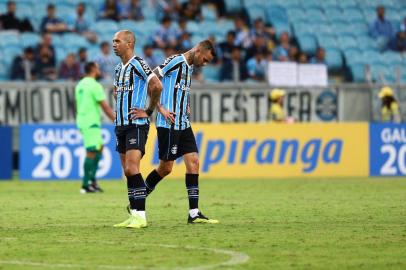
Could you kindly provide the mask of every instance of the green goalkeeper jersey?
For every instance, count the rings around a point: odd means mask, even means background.
[[[75,88],[76,110],[76,121],[78,128],[82,129],[91,127],[92,126],[101,126],[101,121],[100,102],[106,99],[106,96],[103,89],[102,85],[93,78],[89,77],[86,77],[79,81],[79,82]]]

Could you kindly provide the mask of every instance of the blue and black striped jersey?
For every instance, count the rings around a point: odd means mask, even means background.
[[[140,125],[150,123],[147,118],[132,120],[128,114],[129,114],[131,108],[139,108],[144,109],[146,104],[148,83],[151,78],[155,75],[145,61],[141,57],[135,56],[125,65],[121,63],[116,66],[115,71],[114,85],[116,88],[116,113],[115,126],[123,126],[135,124]]]
[[[168,110],[175,113],[175,122],[172,127],[176,130],[183,130],[190,127],[189,117],[187,111],[187,107],[189,103],[189,96],[193,66],[189,66],[183,54],[174,55],[166,59],[164,63],[157,68],[162,78],[163,88],[160,101],[161,105]],[[159,127],[170,128],[171,124],[167,122],[162,114],[158,113],[156,125]]]

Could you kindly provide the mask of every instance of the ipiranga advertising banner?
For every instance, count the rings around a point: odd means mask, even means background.
[[[193,128],[200,151],[199,155],[201,176],[211,178],[250,178],[261,177],[266,178],[289,177],[334,176],[368,176],[368,124],[317,124],[312,124],[195,124]],[[151,127],[146,151],[155,154],[146,156],[142,163],[142,173],[148,173],[159,163],[155,128]],[[182,160],[178,160],[172,172],[172,177],[184,177],[185,168]]]
[[[193,128],[199,149],[200,173],[203,178],[233,179],[305,177],[338,177],[397,176],[406,175],[406,126],[390,124],[349,123],[273,124],[194,124]],[[80,179],[83,174],[84,151],[80,134],[74,125],[23,125],[20,129],[20,179]],[[99,168],[98,177],[109,179],[122,179],[122,170],[118,155],[115,151],[115,142],[114,127],[110,125],[103,128],[103,138],[105,142],[104,154]],[[141,163],[141,172],[145,176],[159,164],[158,149],[155,126],[151,124],[145,155]],[[182,159],[178,159],[169,178],[184,178],[185,166]]]

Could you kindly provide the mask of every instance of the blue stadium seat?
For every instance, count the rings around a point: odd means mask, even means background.
[[[342,68],[343,66],[343,61],[341,53],[338,49],[332,49],[328,48],[327,50],[326,48],[326,62],[329,70],[338,70]]]
[[[202,69],[203,76],[205,81],[210,82],[218,82],[220,77],[220,66],[218,65],[210,65]]]
[[[86,47],[86,49],[89,45],[89,41],[88,43],[87,39],[80,35],[73,33],[65,33],[63,37],[63,41],[65,49],[70,51],[74,51],[76,52],[79,48],[84,47]]]
[[[20,47],[20,38],[18,34],[19,33],[9,32],[0,32],[0,46],[3,47],[10,47],[8,46]]]
[[[389,51],[382,54],[382,59],[385,64],[389,66],[398,66],[403,65],[403,61],[402,57],[399,53],[395,52],[394,52]]]
[[[354,34],[358,36],[363,35],[363,36],[368,35],[368,26],[365,22],[361,22],[359,23],[351,23],[350,27],[351,27]]]
[[[202,8],[202,15],[205,21],[206,20],[213,21],[217,20],[217,15],[216,11],[212,8],[207,6],[208,5],[204,5]]]
[[[312,25],[310,24],[306,21],[297,21],[293,23],[293,27],[295,35],[311,34],[313,33],[312,29]]]
[[[307,21],[308,19],[306,14],[304,10],[305,9],[299,8],[301,9],[293,8],[287,10],[288,17],[290,22],[294,23],[298,21]]]
[[[302,35],[298,35],[297,37],[297,40],[302,51],[303,51],[307,54],[314,54],[316,50],[317,46],[317,44],[316,40],[314,36],[310,34],[306,34]]]
[[[351,65],[350,68],[351,74],[354,82],[365,82],[365,66],[362,64],[354,64],[356,65]]]
[[[235,29],[234,24],[235,23],[231,20],[225,19],[221,19],[223,20],[219,20],[216,22],[219,32],[220,32],[224,34],[224,38],[226,36],[227,32]]]
[[[310,21],[315,22],[326,22],[327,20],[327,19],[324,13],[319,9],[306,9],[306,14]]]
[[[166,58],[165,54],[162,50],[158,49],[154,49],[153,52],[153,56],[157,58],[159,62],[164,62],[164,61]]]
[[[191,33],[193,34],[195,33],[199,33],[201,28],[201,25],[198,23],[194,21],[188,21],[186,25],[186,30]]]
[[[358,3],[354,0],[342,0],[337,2],[340,7],[344,10],[345,9],[353,9],[358,7]]]
[[[358,38],[357,39],[358,45],[359,47],[365,50],[374,50],[378,51],[379,49],[377,42],[373,39],[367,35],[360,35],[356,37]]]
[[[22,53],[22,49],[20,47],[10,46],[9,47],[5,47],[1,50],[3,50],[3,61],[7,67],[11,67],[10,66],[12,62],[16,56]]]
[[[358,49],[348,49],[343,52],[347,66],[349,66],[357,64],[364,64],[365,62],[365,60],[362,51]]]
[[[52,37],[52,45],[55,47],[63,47],[64,45],[63,37],[62,36],[57,34],[53,34]]]
[[[23,47],[24,48],[29,46],[34,47],[40,42],[41,38],[38,34],[34,33],[26,32],[27,33],[22,33],[20,36],[20,40]]]
[[[325,11],[324,11],[328,20],[333,23],[337,21],[341,21],[344,20],[344,16],[341,10],[337,8],[333,8],[335,9],[325,9]]]
[[[137,21],[136,24],[137,24],[135,33],[141,33],[146,36],[152,35],[159,27],[159,24],[155,21],[145,20],[143,21]]]
[[[339,35],[337,38],[338,44],[340,47],[340,48],[344,50],[350,48],[357,48],[358,44],[356,39],[355,36],[351,35]]]
[[[32,6],[32,4],[24,3],[17,3],[16,6],[17,6],[16,11],[16,16],[21,19],[28,18],[32,18],[35,12],[35,11]]]
[[[352,23],[357,22],[364,22],[364,17],[361,11],[357,9],[347,9],[343,11],[344,17],[345,18],[350,22]]]
[[[363,56],[365,60],[366,63],[373,65],[383,65],[384,63],[383,59],[382,59],[381,55],[378,51],[374,50],[367,50],[363,52]]]
[[[129,20],[129,19],[127,20],[121,20],[119,23],[119,29],[127,29],[131,31],[135,32],[138,30],[136,29],[137,25],[136,22],[133,20]]]
[[[266,23],[266,16],[264,8],[261,6],[250,6],[252,7],[248,7],[247,10],[251,22],[258,18],[262,18]]]
[[[65,48],[61,47],[56,47],[55,49],[56,59],[57,65],[58,65],[65,59],[69,52]]]
[[[390,71],[386,65],[372,65],[371,67],[371,71],[372,79],[376,82],[381,83],[385,83],[385,81],[389,76],[390,78]]]
[[[329,48],[339,48],[339,45],[335,36],[331,35],[320,35],[318,36],[317,37],[318,45],[326,49]]]
[[[275,27],[276,35],[278,36],[283,32],[285,32],[289,33],[290,36],[292,33],[291,28],[289,23],[286,23],[278,22],[273,25],[274,29]]]
[[[7,80],[9,77],[9,70],[11,69],[7,68],[7,67],[4,63],[0,62],[0,80],[3,81]]]
[[[266,10],[267,22],[270,23],[275,24],[280,23],[278,24],[284,23],[282,24],[287,24],[289,20],[288,17],[288,15],[286,11],[282,6],[276,5],[269,5]]]
[[[100,21],[96,21],[91,27],[96,33],[110,32],[114,32],[118,31],[118,26],[116,22],[112,20],[98,20]]]
[[[145,19],[151,21],[156,21],[157,19],[157,12],[154,8],[147,5],[146,5],[142,7],[143,13]]]
[[[236,12],[241,11],[242,7],[243,7],[242,0],[225,0],[225,4],[227,12]]]
[[[100,49],[99,46],[92,46],[90,47],[89,47],[87,51],[88,59],[91,61],[95,59],[100,53]]]

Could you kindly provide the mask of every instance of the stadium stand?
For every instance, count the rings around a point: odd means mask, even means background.
[[[218,42],[224,41],[228,31],[235,30],[234,21],[235,16],[245,19],[249,27],[253,25],[254,20],[261,18],[272,35],[266,41],[269,50],[268,57],[272,56],[274,50],[279,44],[278,37],[285,31],[291,36],[292,45],[297,46],[300,52],[306,54],[309,60],[313,57],[318,47],[323,47],[326,52],[326,63],[329,70],[344,77],[348,80],[363,82],[367,79],[361,70],[371,70],[373,81],[383,77],[388,82],[395,82],[395,71],[404,66],[405,60],[402,54],[390,50],[402,51],[406,49],[404,37],[400,36],[398,40],[383,40],[370,35],[371,23],[377,18],[376,9],[379,4],[385,8],[385,17],[395,33],[406,30],[400,26],[406,15],[406,2],[401,0],[347,0],[343,1],[329,0],[322,1],[310,0],[225,0],[225,16],[219,17],[219,12],[214,5],[201,1],[198,12],[202,15],[203,20],[189,20],[186,25],[192,44],[211,35]],[[144,20],[129,20],[124,13],[118,15],[122,20],[98,19],[105,0],[86,0],[86,19],[90,24],[90,30],[97,34],[97,42],[91,42],[82,35],[72,32],[68,32],[58,35],[53,35],[53,44],[56,49],[56,57],[58,66],[69,52],[77,52],[80,47],[87,48],[91,60],[94,56],[99,44],[104,41],[110,41],[114,33],[119,29],[129,29],[135,32],[137,39],[136,50],[140,55],[144,46],[152,43],[152,37],[159,27],[163,8],[159,6],[154,6],[155,1],[142,0],[141,4]],[[3,54],[1,80],[7,80],[4,70],[8,70],[15,56],[22,53],[24,48],[37,44],[40,39],[40,24],[46,14],[48,4],[52,3],[56,6],[57,17],[69,24],[74,18],[79,0],[40,1],[30,0],[17,1],[16,16],[20,19],[28,18],[36,32],[28,32],[0,31],[0,49]],[[219,81],[220,68],[213,65],[213,69],[203,74],[207,81]],[[180,13],[179,8],[177,14],[171,14],[172,28],[180,33],[177,21]],[[0,13],[4,15],[7,11],[7,0],[0,0]],[[160,58],[164,55],[163,50],[155,48],[153,53]],[[256,37],[250,35],[248,45]],[[178,1],[178,5],[185,4],[187,0]],[[406,76],[401,75],[401,82],[405,82]],[[117,1],[117,5],[121,5],[127,1]],[[248,48],[244,47],[242,52],[243,56]],[[299,59],[286,59],[291,62]],[[124,9],[122,5],[118,12]],[[388,41],[392,44],[388,48]],[[406,73],[403,69],[402,74]]]

